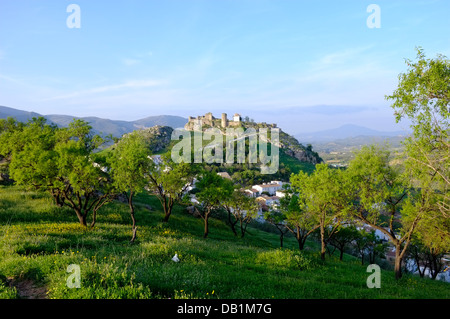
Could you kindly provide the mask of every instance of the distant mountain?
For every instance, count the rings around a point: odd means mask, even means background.
[[[351,138],[363,136],[389,137],[402,136],[406,136],[409,132],[401,131],[388,132],[375,130],[365,127],[351,124],[347,124],[342,126],[338,128],[320,131],[317,132],[303,133],[296,134],[295,136],[299,141],[303,143],[322,142],[326,142],[341,139]]]
[[[14,117],[19,121],[25,122],[35,117],[43,116],[50,122],[62,127],[67,126],[74,118],[81,119],[89,122],[95,132],[100,134],[107,135],[111,134],[115,137],[120,137],[124,134],[129,133],[135,130],[152,127],[157,125],[164,126],[168,126],[174,128],[184,127],[188,120],[185,118],[177,116],[166,115],[152,116],[134,121],[130,121],[112,120],[95,117],[78,117],[67,115],[43,115],[33,112],[29,112],[3,106],[0,106],[0,118]]]
[[[15,109],[10,107],[0,106],[0,118],[4,118],[5,119],[8,117],[13,117],[17,119],[18,121],[22,122],[26,122],[34,117],[42,116],[40,114],[33,112],[24,111]]]

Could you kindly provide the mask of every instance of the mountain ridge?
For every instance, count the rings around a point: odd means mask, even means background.
[[[124,134],[132,132],[133,130],[151,127],[158,125],[163,126],[168,126],[174,128],[183,127],[188,121],[188,119],[179,116],[167,115],[162,115],[150,116],[140,119],[132,121],[117,120],[113,120],[92,116],[82,117],[60,114],[52,114],[44,115],[34,112],[25,111],[5,106],[0,106],[0,118],[15,117],[18,121],[25,122],[35,117],[41,116],[45,118],[50,122],[62,127],[66,126],[74,119],[81,119],[89,122],[95,132],[104,135],[108,135],[110,134],[115,137],[120,137]]]
[[[336,128],[313,132],[299,133],[294,135],[298,140],[304,143],[319,142],[327,142],[340,139],[352,138],[356,137],[365,136],[392,137],[399,136],[405,136],[409,134],[408,132],[404,131],[381,131],[372,129],[362,126],[351,124],[346,124]]]

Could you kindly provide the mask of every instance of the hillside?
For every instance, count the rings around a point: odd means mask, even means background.
[[[354,157],[354,152],[359,150],[362,146],[374,144],[382,145],[388,147],[392,154],[400,154],[403,150],[402,142],[409,133],[405,131],[398,131],[388,132],[375,130],[360,126],[348,124],[334,129],[308,133],[296,134],[297,139],[314,143],[315,150],[324,161],[331,165],[344,166],[348,165],[349,161]]]
[[[202,239],[203,221],[188,214],[182,206],[177,207],[168,223],[161,223],[163,215],[161,206],[155,197],[141,194],[136,198],[136,217],[138,225],[137,241],[132,246],[129,242],[131,233],[128,209],[126,204],[115,202],[103,207],[99,212],[96,227],[92,230],[81,227],[72,211],[54,206],[47,193],[23,191],[20,187],[0,187],[0,298],[9,298],[106,299],[115,298],[184,299],[188,298],[211,299],[357,299],[450,298],[448,284],[408,275],[396,282],[392,271],[381,269],[382,289],[368,289],[366,283],[368,274],[358,259],[346,254],[342,263],[336,257],[328,257],[324,263],[319,260],[316,243],[310,240],[305,251],[298,251],[295,239],[288,236],[284,241],[284,249],[279,249],[279,236],[250,226],[245,238],[236,238],[226,223],[217,216],[211,220],[211,230],[209,239]],[[67,286],[68,275],[67,268],[70,264],[80,265],[81,274],[80,289],[72,289]],[[179,258],[179,262],[171,261],[175,253]]]
[[[62,127],[66,126],[75,118],[82,119],[90,123],[96,133],[104,135],[108,135],[110,134],[114,137],[121,137],[123,134],[132,132],[133,130],[151,127],[158,125],[161,126],[169,126],[173,128],[183,127],[188,120],[182,117],[167,115],[151,116],[133,121],[125,121],[105,119],[96,117],[77,117],[69,115],[43,115],[33,112],[23,111],[3,106],[0,106],[0,118],[15,117],[17,120],[25,122],[34,117],[42,116],[50,122]]]
[[[321,142],[321,143],[348,138],[365,137],[371,138],[372,137],[398,137],[405,136],[409,133],[405,131],[395,131],[391,132],[387,131],[380,131],[357,125],[349,124],[336,128],[314,132],[299,133],[294,135],[296,138],[304,143],[316,143]]]
[[[196,124],[201,123],[203,131],[207,130],[209,128],[217,128],[225,135],[228,128],[241,128],[245,131],[248,129],[255,129],[256,132],[261,128],[267,129],[268,135],[268,142],[270,142],[270,130],[275,128],[279,129],[279,147],[285,154],[294,158],[302,162],[310,163],[314,165],[323,162],[317,152],[313,151],[312,145],[305,146],[298,141],[295,137],[290,135],[285,132],[274,123],[270,124],[264,122],[258,123],[251,120],[243,120],[239,114],[235,114],[231,120],[227,119],[227,114],[222,113],[222,119],[215,118],[212,113],[208,113],[203,116],[189,117],[188,122],[184,127],[188,130],[195,130]]]
[[[357,137],[351,137],[325,142],[318,142],[314,144],[317,151],[323,160],[327,163],[335,165],[347,165],[354,156],[354,152],[360,150],[362,146],[374,144],[377,145],[386,146],[390,151],[392,155],[399,155],[403,152],[404,148],[402,143],[406,137],[402,136],[385,137],[381,136],[359,136]]]

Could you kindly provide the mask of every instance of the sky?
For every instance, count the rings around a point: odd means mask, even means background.
[[[390,103],[384,98],[396,89],[399,74],[407,70],[405,59],[416,59],[416,47],[421,46],[430,59],[441,53],[450,58],[450,0],[351,0],[339,1],[309,0],[145,0],[109,1],[97,0],[0,0],[0,105],[43,114],[65,114],[77,116],[94,116],[118,120],[135,120],[154,115],[198,116],[210,111],[217,117],[226,112],[230,118],[235,112],[261,122],[276,123],[285,131],[294,134],[334,128],[346,124],[355,124],[385,131],[406,130],[405,123],[396,124]],[[380,11],[367,10],[374,3]],[[75,4],[79,10],[72,10],[71,4]],[[378,21],[378,27],[370,27]]]

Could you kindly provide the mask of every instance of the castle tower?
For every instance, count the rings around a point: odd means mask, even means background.
[[[222,128],[226,128],[227,126],[227,115],[226,113],[222,113],[221,123],[222,127]]]
[[[210,112],[209,112],[204,115],[206,116],[204,116],[206,121],[212,122],[214,118],[213,117],[212,113]]]

